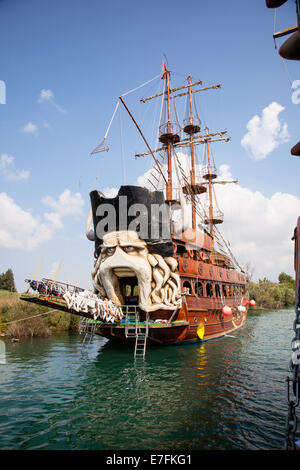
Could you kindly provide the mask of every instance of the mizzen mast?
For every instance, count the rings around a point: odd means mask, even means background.
[[[214,218],[213,205],[212,181],[217,175],[215,165],[212,169],[211,161],[209,143],[209,136],[206,140],[207,150],[207,165],[206,170],[204,170],[203,178],[208,179],[209,195],[209,218],[205,219],[205,223],[210,225],[210,236],[211,234],[213,249],[214,247],[214,234],[213,227],[215,223],[223,223],[223,215],[219,214],[219,218]],[[209,131],[206,126],[205,131],[208,137]]]
[[[184,126],[184,132],[189,135],[190,153],[191,160],[190,181],[190,185],[182,187],[185,194],[190,194],[192,206],[192,229],[196,231],[196,205],[195,196],[204,192],[206,192],[206,187],[200,184],[196,184],[195,173],[195,161],[194,138],[194,134],[200,132],[200,122],[199,118],[194,119],[193,112],[192,99],[191,76],[188,76],[188,80],[189,116],[185,119]]]

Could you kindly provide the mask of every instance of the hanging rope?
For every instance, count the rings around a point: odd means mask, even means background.
[[[273,27],[273,36],[275,48],[277,51],[277,47],[276,38],[274,37],[276,30],[276,10],[277,10],[275,7],[274,12]]]

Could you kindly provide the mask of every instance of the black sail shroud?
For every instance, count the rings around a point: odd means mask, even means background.
[[[293,148],[292,146],[291,153],[292,155],[296,156],[300,156],[300,140]]]
[[[269,8],[277,8],[284,4],[288,0],[266,0],[266,6]]]
[[[289,37],[281,46],[279,49],[279,53],[282,58],[289,60],[300,60],[300,36],[299,31],[297,31]]]
[[[95,238],[95,249],[97,254],[99,254],[103,240],[103,236],[107,233],[124,230],[135,230],[141,239],[146,242],[149,252],[159,254],[164,257],[173,256],[174,252],[170,231],[170,223],[169,212],[162,191],[150,191],[146,188],[135,186],[121,186],[119,190],[118,195],[114,198],[108,198],[104,197],[96,190],[92,191],[90,195],[93,219]],[[112,219],[109,217],[109,223],[105,224],[108,219],[108,210],[110,214],[115,214]],[[140,212],[137,207],[136,204],[142,205],[144,209]],[[136,223],[139,219],[143,223]]]

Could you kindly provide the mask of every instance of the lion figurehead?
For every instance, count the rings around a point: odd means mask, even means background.
[[[128,230],[121,230],[108,233],[104,236],[100,254],[95,263],[92,275],[95,292],[101,297],[111,299],[115,304],[124,305],[124,291],[122,287],[122,278],[136,278],[138,286],[138,303],[140,308],[148,312],[160,309],[174,310],[173,309],[181,306],[180,283],[180,279],[177,268],[178,263],[174,257],[163,257],[158,254],[150,254],[145,241],[139,238],[137,232]]]

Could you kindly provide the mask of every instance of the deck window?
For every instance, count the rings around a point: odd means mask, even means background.
[[[131,285],[127,284],[125,287],[125,296],[127,296],[127,297],[131,295],[131,289],[132,291]]]
[[[203,286],[202,282],[196,282],[195,285],[195,292],[198,297],[203,297]]]
[[[192,295],[192,287],[190,282],[188,281],[184,281],[183,284],[183,294],[190,295]]]
[[[209,297],[213,297],[213,289],[212,284],[208,283],[206,285],[206,296]]]
[[[139,294],[139,290],[138,285],[135,285],[133,289],[133,296],[138,296]]]
[[[221,297],[221,293],[219,284],[217,284],[216,283],[215,288],[216,297]]]

